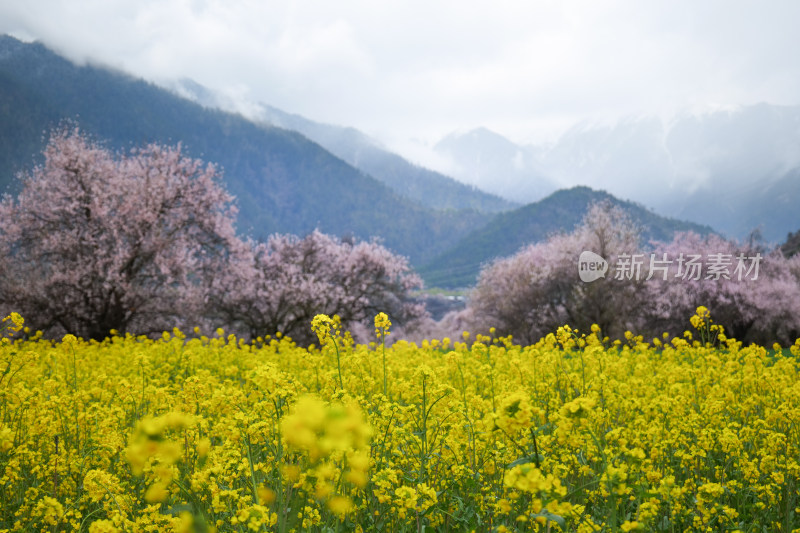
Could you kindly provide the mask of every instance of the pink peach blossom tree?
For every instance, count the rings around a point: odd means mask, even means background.
[[[510,257],[498,259],[481,272],[478,283],[470,299],[474,328],[479,330],[494,326],[500,335],[513,335],[518,342],[530,343],[566,324],[586,331],[595,323],[611,335],[621,335],[624,331],[641,325],[640,309],[643,287],[641,282],[615,279],[613,271],[591,283],[583,283],[578,276],[578,258],[583,250],[593,251],[610,264],[615,263],[620,255],[635,253],[639,248],[639,230],[622,209],[604,201],[590,207],[582,222],[573,232],[553,235],[546,241],[529,245]]]
[[[30,325],[52,335],[68,332],[87,338],[102,339],[113,329],[122,332],[150,333],[172,328],[181,319],[202,313],[204,278],[221,269],[231,242],[235,241],[234,223],[235,209],[231,197],[220,184],[220,173],[214,166],[186,156],[179,145],[173,148],[152,144],[125,154],[115,154],[71,125],[54,131],[44,151],[44,164],[20,175],[21,190],[18,196],[5,195],[0,202],[0,252],[4,253],[0,270],[0,305],[21,313]]]
[[[647,284],[647,323],[652,334],[662,330],[680,333],[681,317],[691,316],[699,305],[707,307],[713,320],[725,327],[726,335],[746,343],[754,342],[767,346],[773,343],[791,344],[800,334],[800,260],[796,257],[788,259],[777,250],[749,243],[741,244],[712,234],[704,237],[691,232],[677,234],[670,243],[657,243],[653,252],[656,257],[670,259],[669,268],[656,274]],[[692,269],[688,266],[692,260],[703,268]]]
[[[369,325],[376,312],[388,312],[397,323],[409,326],[427,316],[423,306],[414,302],[409,293],[422,284],[406,260],[376,242],[343,241],[316,231],[303,238],[278,234],[261,244],[235,236],[233,198],[222,188],[218,168],[184,155],[180,146],[168,147],[152,144],[126,154],[115,154],[74,127],[63,127],[52,134],[44,152],[44,164],[20,175],[21,191],[16,198],[6,194],[0,201],[0,308],[20,312],[31,326],[53,336],[69,332],[85,338],[102,339],[112,331],[154,335],[172,327],[200,324],[226,328],[252,338],[281,331],[303,342],[311,342],[310,322],[315,314],[339,315],[346,326]]]
[[[215,278],[211,290],[210,308],[217,321],[229,325],[246,336],[254,338],[279,332],[302,344],[310,344],[315,339],[309,326],[315,314],[339,315],[345,329],[362,330],[370,326],[377,312],[386,312],[394,323],[410,326],[427,316],[424,307],[410,298],[410,291],[422,286],[421,279],[413,272],[406,259],[393,253],[378,242],[343,240],[315,231],[302,238],[290,235],[274,235],[265,242],[242,242],[232,255],[228,271]]]
[[[566,324],[587,332],[593,323],[599,325],[603,335],[621,339],[627,330],[650,337],[667,333],[680,335],[690,327],[688,320],[700,305],[707,307],[713,320],[725,327],[728,336],[747,343],[754,342],[770,347],[774,341],[788,346],[800,335],[800,257],[786,258],[778,251],[752,243],[741,244],[715,235],[702,236],[692,233],[679,233],[669,243],[641,243],[639,230],[619,208],[602,203],[591,207],[580,225],[572,232],[552,236],[546,241],[529,245],[510,257],[497,260],[482,271],[470,302],[468,317],[474,330],[484,331],[493,325],[500,335],[512,334],[519,342],[530,343]],[[588,282],[579,279],[578,260],[582,251],[592,251],[609,263],[605,276]]]

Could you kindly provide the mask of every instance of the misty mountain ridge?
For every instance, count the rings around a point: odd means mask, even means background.
[[[535,150],[515,144],[504,137],[486,128],[482,127],[464,132],[455,132],[445,137],[433,147],[434,152],[453,161],[452,171],[454,176],[466,183],[508,199],[516,199],[525,203],[536,201],[556,190],[557,186],[547,175],[539,161]]]
[[[412,163],[385,148],[379,141],[354,128],[320,123],[296,114],[289,113],[264,103],[252,102],[240,98],[236,99],[212,91],[190,79],[181,79],[167,87],[180,95],[207,107],[240,113],[251,120],[300,133],[351,165],[361,170],[390,187],[396,192],[427,207],[438,209],[472,209],[492,213],[518,208],[519,203],[486,192],[445,175]]]
[[[475,166],[478,153],[480,172],[472,173],[471,183],[485,190],[526,202],[539,200],[538,194],[529,194],[526,181],[498,183],[492,176],[514,174],[508,170],[520,160],[559,187],[586,185],[647,205],[663,215],[710,225],[729,237],[742,238],[758,227],[769,241],[779,242],[800,226],[800,217],[792,214],[791,207],[800,203],[800,107],[758,104],[721,109],[684,111],[668,119],[652,116],[631,117],[612,123],[596,124],[584,122],[569,129],[554,143],[547,145],[519,145],[483,128],[449,135],[433,148],[439,153],[453,158],[455,164],[467,168]]]

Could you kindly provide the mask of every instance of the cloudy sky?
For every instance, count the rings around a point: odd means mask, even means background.
[[[313,1],[253,0],[0,0],[0,31],[27,40],[39,40],[74,59],[104,63],[157,82],[186,77],[235,97],[260,101],[320,121],[356,127],[391,144],[410,137],[431,142],[456,129],[486,126],[518,142],[548,140],[578,121],[604,121],[631,114],[650,113],[668,114],[677,109],[758,103],[800,104],[800,31],[800,2],[793,0],[749,1],[727,0],[511,1],[361,0]]]

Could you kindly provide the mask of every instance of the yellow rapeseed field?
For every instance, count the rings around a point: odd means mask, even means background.
[[[517,346],[510,338],[474,337],[388,344],[391,325],[385,314],[376,316],[376,342],[356,346],[334,317],[318,316],[312,324],[322,347],[301,348],[279,334],[247,343],[223,332],[165,333],[160,340],[117,334],[102,342],[87,342],[68,335],[56,343],[25,331],[22,318],[14,313],[3,321],[0,349],[0,531],[370,531],[797,531],[799,527],[800,389],[798,366],[800,340],[788,350],[741,345],[713,323],[706,309],[700,307],[681,335],[646,340],[629,333],[623,342],[610,342],[597,327],[583,333],[564,326],[532,346]]]

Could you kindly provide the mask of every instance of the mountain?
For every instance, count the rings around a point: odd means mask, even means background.
[[[400,156],[383,148],[378,141],[351,127],[343,127],[316,122],[296,114],[292,114],[262,103],[246,103],[246,116],[253,120],[300,133],[348,163],[387,185],[399,194],[425,206],[438,209],[473,209],[490,213],[504,211],[519,207],[519,204],[485,192],[439,173],[411,163]],[[175,92],[208,107],[217,107],[230,110],[242,107],[242,103],[233,101],[215,93],[191,80],[184,79],[173,85]]]
[[[8,36],[0,36],[0,190],[14,191],[17,183],[12,176],[39,161],[47,132],[66,119],[76,121],[82,129],[115,149],[124,150],[151,142],[174,144],[180,141],[188,154],[222,166],[226,188],[236,196],[239,209],[238,228],[256,238],[265,238],[274,232],[305,234],[316,228],[332,235],[381,238],[386,246],[408,257],[413,264],[421,264],[464,235],[487,222],[490,215],[473,210],[435,210],[405,198],[297,132],[247,120],[240,115],[208,108],[137,78],[93,64],[75,65],[38,43],[27,44]]]
[[[660,216],[635,203],[619,199],[603,191],[599,191],[583,186],[558,191],[539,201],[509,212],[499,214],[485,226],[474,231],[465,237],[457,244],[420,269],[420,273],[428,285],[446,288],[474,286],[481,268],[496,258],[510,256],[526,245],[545,240],[554,233],[573,230],[581,221],[591,203],[607,201],[624,209],[634,222],[642,228],[644,241],[659,240],[671,240],[676,231],[694,231],[701,234],[711,233],[711,228]]]
[[[550,176],[559,183],[570,184],[581,184],[608,191],[613,194],[646,202],[653,199],[656,191],[663,191],[677,185],[671,171],[673,160],[664,145],[664,128],[659,118],[645,117],[636,119],[624,119],[611,125],[600,125],[580,124],[570,129],[552,146],[539,152],[538,161]]]
[[[644,204],[660,214],[712,226],[727,237],[742,239],[757,228],[769,242],[782,242],[790,231],[795,231],[800,221],[795,208],[800,204],[800,107],[761,104],[733,108],[683,111],[668,119],[652,116],[631,117],[605,124],[584,122],[569,129],[553,144],[524,147],[483,129],[446,137],[435,147],[439,153],[451,157],[456,164],[473,169],[474,175],[456,176],[489,192],[526,202],[537,201],[541,197],[529,191],[530,178],[513,174],[508,162],[512,160],[563,187],[583,184]],[[497,175],[508,177],[508,181],[493,180]]]
[[[558,188],[547,176],[537,160],[535,151],[528,148],[519,146],[502,136],[485,128],[479,128],[465,132],[453,132],[434,146],[434,151],[440,155],[449,158],[455,165],[454,175],[461,181],[510,200],[529,202],[540,199]]]
[[[743,238],[757,227],[769,241],[779,242],[790,231],[796,229],[798,219],[793,209],[800,201],[800,107],[759,104],[729,109],[721,109],[695,113],[683,112],[667,121],[651,117],[628,119],[610,127],[583,125],[568,132],[540,160],[554,178],[563,183],[580,182],[603,188],[653,207],[658,212],[712,226],[730,237]]]

